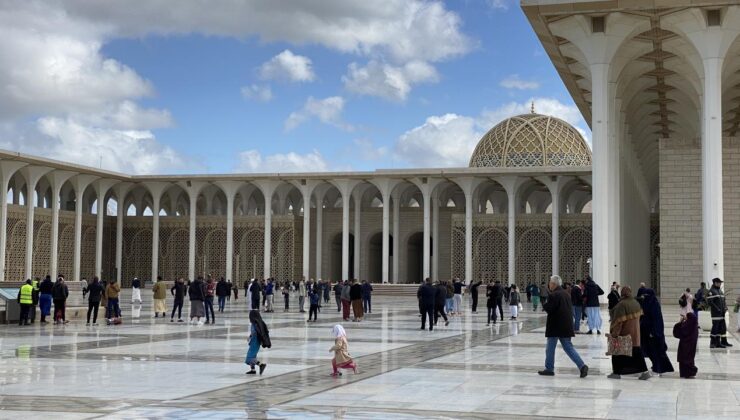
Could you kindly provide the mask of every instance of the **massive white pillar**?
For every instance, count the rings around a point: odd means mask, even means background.
[[[301,192],[303,204],[303,233],[302,274],[303,278],[308,279],[310,278],[310,255],[311,231],[310,227],[311,211],[311,204],[313,192],[319,184],[319,181],[309,180],[294,181],[293,183],[299,190]],[[317,217],[319,212],[318,208],[320,204],[317,197]]]
[[[160,222],[161,198],[167,188],[171,187],[171,184],[162,182],[149,182],[146,185],[152,197],[152,252],[151,281],[155,282],[159,273],[159,256]]]
[[[78,175],[71,179],[71,182],[75,192],[75,225],[74,250],[73,273],[72,280],[78,281],[81,280],[81,252],[82,230],[82,219],[84,200],[84,193],[87,187],[99,177],[88,175]]]
[[[603,287],[610,284],[610,244],[614,235],[611,210],[609,203],[610,189],[614,187],[614,181],[610,176],[614,172],[609,170],[612,164],[609,154],[609,89],[608,82],[609,64],[591,64],[592,86],[592,177],[593,181],[592,196],[592,220],[593,242],[592,270],[594,280]]]
[[[357,192],[354,196],[354,242],[354,278],[362,279],[360,271],[361,239],[361,218],[362,196],[362,192]]]
[[[413,181],[421,191],[423,199],[423,239],[422,278],[423,280],[431,276],[431,261],[430,257],[431,251],[431,197],[436,187],[442,180],[429,178],[424,178],[422,179],[416,179]]]
[[[0,184],[3,188],[0,195],[0,282],[5,280],[6,245],[7,237],[7,199],[9,184],[9,182],[14,173],[27,164],[15,161],[0,161]]]
[[[350,214],[350,201],[353,189],[358,183],[358,181],[346,179],[338,180],[332,182],[339,190],[342,197],[342,280],[348,279],[349,275],[349,238],[350,228],[349,224]]]
[[[107,207],[106,195],[109,190],[117,181],[107,179],[105,180],[99,180],[94,183],[97,199],[96,238],[95,276],[102,279],[102,261],[103,241],[104,219]],[[53,200],[57,202],[57,207],[56,216],[58,225],[58,194],[53,196]],[[52,181],[52,193],[54,193],[54,184]],[[53,252],[56,252],[55,247]]]
[[[50,171],[50,168],[42,167],[33,167],[27,166],[22,169],[23,174],[26,179],[26,199],[25,203],[27,212],[26,229],[27,227],[26,238],[25,279],[32,278],[33,262],[34,221],[34,214],[37,196],[35,190],[37,184],[41,177]]]
[[[188,280],[194,280],[196,276],[196,245],[197,213],[197,201],[201,191],[208,183],[201,181],[185,181],[180,183],[180,186],[187,192],[189,199],[189,249],[188,272]]]
[[[264,248],[263,252],[264,258],[263,262],[264,266],[263,278],[268,278],[272,276],[272,270],[271,261],[272,257],[271,252],[272,243],[271,239],[272,211],[272,202],[273,196],[280,182],[272,180],[262,180],[254,182],[263,193],[265,205],[264,224]]]
[[[123,241],[123,223],[126,213],[126,196],[132,185],[129,183],[119,183],[114,188],[114,192],[116,196],[117,209],[116,226],[116,253],[115,257],[116,281],[120,284],[122,280]]]
[[[560,216],[562,205],[561,193],[566,183],[572,179],[571,177],[561,176],[555,176],[551,177],[542,177],[538,179],[545,185],[546,185],[551,195],[551,217],[552,229],[551,233],[552,239],[552,275],[559,275],[560,251],[559,247],[560,245],[559,233],[560,221]]]
[[[518,208],[518,202],[519,190],[524,180],[516,177],[505,177],[500,179],[501,184],[507,192],[508,210],[507,217],[508,215],[508,280],[509,284],[516,284],[516,215]]]
[[[714,277],[724,278],[723,225],[723,194],[722,129],[722,70],[723,58],[717,57],[709,57],[704,59],[704,93],[702,97],[702,213],[704,276],[703,281],[709,281]]]
[[[393,236],[392,234],[393,244],[392,269],[393,274],[392,279],[392,284],[400,283],[399,266],[399,257],[400,251],[399,252],[400,237],[400,210],[401,192],[395,189],[391,195],[391,199],[393,214]]]
[[[323,254],[322,244],[323,246],[323,210],[324,196],[328,186],[325,184],[315,190],[316,209],[316,232],[315,245],[316,249],[315,256],[316,260],[315,263],[315,275],[317,279],[322,277]]]
[[[382,179],[376,179],[371,181],[378,189],[381,195],[383,205],[382,212],[382,261],[381,278],[383,283],[388,283],[390,280],[390,223],[391,201],[391,193],[399,181],[396,180],[384,178]]]
[[[440,207],[439,192],[435,191],[432,195],[432,253],[432,278],[434,282],[439,280],[439,218]]]
[[[482,183],[481,179],[469,177],[454,179],[454,182],[458,184],[464,193],[465,199],[465,283],[470,284],[473,280],[473,250],[472,241],[473,219],[474,201],[475,192],[478,186]]]
[[[234,277],[233,267],[234,247],[234,205],[236,195],[243,184],[237,181],[220,181],[216,183],[222,190],[226,197],[226,216],[227,220],[226,239],[226,250],[225,275],[227,280],[238,281]]]

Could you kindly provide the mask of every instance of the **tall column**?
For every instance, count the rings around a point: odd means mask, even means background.
[[[7,231],[7,199],[9,184],[9,182],[14,173],[27,164],[15,161],[0,161],[0,174],[2,177],[0,180],[0,184],[3,188],[0,195],[0,282],[5,280],[6,251]]]
[[[187,192],[189,199],[189,244],[188,277],[189,280],[194,280],[196,276],[196,245],[197,213],[197,200],[202,190],[208,183],[201,181],[185,181],[180,183],[180,186]]]
[[[350,201],[354,187],[359,183],[358,181],[346,179],[342,179],[333,181],[332,182],[338,189],[342,198],[342,280],[348,279],[349,273],[349,235],[350,231],[349,222]]]
[[[432,277],[434,281],[439,281],[439,276],[439,222],[440,204],[439,193],[435,192],[432,196]]]
[[[167,188],[171,187],[171,184],[162,182],[151,182],[146,184],[147,187],[152,197],[152,252],[151,281],[155,282],[159,274],[159,256],[160,222],[161,198]]]
[[[390,201],[391,197],[390,190],[382,194],[382,203],[383,201],[382,215],[382,283],[389,283],[389,276],[390,242],[389,238],[390,234]]]
[[[132,185],[128,183],[120,183],[113,189],[116,196],[117,211],[116,224],[116,254],[115,258],[116,280],[121,285],[122,277],[122,265],[123,243],[123,225],[126,209],[126,196]]]
[[[399,249],[400,237],[399,239],[400,231],[400,192],[394,192],[391,196],[391,200],[393,208],[393,246],[392,269],[393,272],[392,283],[396,284],[400,283],[399,268]]]
[[[518,202],[519,190],[524,180],[513,176],[509,177],[503,177],[499,179],[500,184],[503,186],[507,193],[508,209],[508,278],[509,284],[515,284],[516,276],[516,215],[518,208]]]
[[[116,182],[112,180],[98,180],[95,185],[97,200],[96,237],[95,277],[102,278],[102,257],[103,241],[104,219],[107,207],[107,202],[105,197],[108,191]],[[58,194],[52,199],[57,203],[56,219],[58,225]],[[53,185],[51,190],[54,190]],[[56,251],[56,248],[52,248]]]
[[[609,143],[608,130],[609,121],[608,76],[609,64],[591,64],[592,84],[592,176],[593,181],[592,194],[592,225],[593,245],[592,268],[594,280],[604,288],[610,283],[609,254],[609,246],[611,239],[611,210],[609,204],[609,190],[611,185],[610,174]]]
[[[265,204],[264,225],[264,270],[263,277],[268,278],[272,275],[271,258],[272,258],[271,251],[272,242],[271,239],[272,209],[272,202],[273,196],[280,182],[272,180],[263,180],[255,182],[255,183],[262,192],[263,194]]]
[[[362,196],[361,192],[354,195],[354,203],[355,207],[354,216],[354,278],[361,279],[360,267],[361,243],[361,208]]]
[[[475,199],[475,192],[477,188],[484,180],[468,177],[456,179],[453,181],[458,184],[464,193],[465,199],[465,283],[470,284],[473,280],[473,251],[472,242],[473,216],[475,204],[478,200]]]
[[[560,206],[560,194],[559,188],[551,190],[552,202],[551,206],[552,218],[552,275],[559,275],[559,259],[560,252],[559,248],[560,244],[559,239]]]
[[[423,251],[422,266],[423,270],[422,281],[424,281],[430,277],[430,264],[431,242],[431,192],[427,190],[422,192],[423,198]]]
[[[234,253],[234,207],[236,194],[239,192],[240,188],[246,186],[242,183],[237,181],[220,181],[215,184],[220,187],[226,196],[226,217],[227,221],[226,232],[226,250],[225,273],[226,279],[229,280],[235,281],[238,279],[234,279],[233,265]],[[246,189],[242,194],[246,194]]]
[[[81,280],[81,252],[82,230],[82,219],[84,200],[84,193],[87,187],[98,177],[90,175],[77,175],[72,179],[72,183],[75,193],[75,230],[74,245],[73,280],[77,281]]]
[[[50,171],[50,168],[40,167],[26,167],[21,170],[26,178],[26,199],[25,204],[27,208],[26,235],[26,240],[25,279],[33,278],[33,253],[34,231],[34,214],[36,203],[36,195],[35,188],[40,178],[45,174]]]
[[[704,265],[703,270],[704,276],[703,281],[707,282],[716,277],[724,278],[723,231],[723,184],[722,139],[722,70],[723,58],[712,57],[704,59],[704,91],[702,97],[702,202],[703,256]]]
[[[303,244],[302,267],[302,274],[303,278],[308,279],[310,278],[310,246],[311,234],[310,230],[311,206],[311,201],[314,190],[319,183],[319,182],[311,180],[294,181],[293,184],[298,188],[301,193],[303,202]],[[319,204],[318,197],[317,199],[317,208]]]
[[[322,269],[323,257],[322,253],[323,213],[323,193],[319,194],[317,193],[316,200],[317,204],[316,217],[316,263],[315,268],[316,278],[322,278]]]

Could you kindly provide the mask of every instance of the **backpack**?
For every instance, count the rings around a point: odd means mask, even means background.
[[[682,295],[680,299],[678,300],[679,306],[683,308],[687,306],[687,299],[685,295]]]

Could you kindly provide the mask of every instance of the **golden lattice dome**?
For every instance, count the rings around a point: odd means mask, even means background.
[[[470,159],[469,167],[514,167],[591,166],[591,152],[589,147],[578,131],[572,126],[564,121],[554,117],[533,113],[510,117],[496,125],[484,135],[477,145]]]

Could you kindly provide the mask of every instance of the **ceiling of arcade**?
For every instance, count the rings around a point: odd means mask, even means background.
[[[592,80],[588,54],[594,54],[583,50],[577,36],[594,31],[592,17],[603,16],[607,34],[621,32],[623,38],[614,52],[609,78],[616,100],[609,105],[618,107],[612,115],[618,115],[619,130],[623,140],[631,141],[651,191],[657,193],[659,140],[663,138],[698,139],[701,133],[701,101],[703,89],[703,67],[699,52],[679,28],[687,20],[702,20],[701,25],[706,25],[705,9],[689,8],[688,0],[664,3],[686,6],[620,11],[600,10],[564,11],[565,4],[552,8],[522,5],[557,70],[586,120],[591,122]],[[740,136],[740,43],[736,38],[730,47],[723,68],[722,89],[723,129],[725,136]],[[727,7],[721,7],[720,12],[723,28],[738,16],[737,9],[730,14]],[[644,4],[655,3],[646,0]]]

